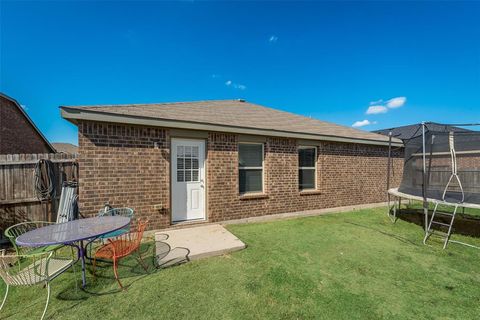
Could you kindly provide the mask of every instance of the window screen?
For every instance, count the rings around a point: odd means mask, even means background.
[[[263,191],[263,144],[239,144],[239,193],[259,192]]]
[[[315,181],[316,181],[316,147],[300,147],[298,152],[299,154],[299,189],[302,190],[315,189],[316,185]]]

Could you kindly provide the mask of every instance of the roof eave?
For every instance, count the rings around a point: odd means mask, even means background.
[[[255,135],[283,137],[311,140],[331,141],[338,142],[345,142],[363,144],[388,146],[389,142],[387,141],[354,138],[325,135],[266,129],[261,129],[205,123],[182,121],[167,119],[159,119],[147,117],[114,114],[99,111],[83,110],[78,108],[64,107],[60,107],[62,117],[73,124],[77,124],[78,120],[105,122],[114,123],[123,123],[137,125],[144,125],[169,128],[174,128],[196,130],[235,133]],[[402,147],[403,143],[397,139],[392,139],[392,146],[397,146]]]

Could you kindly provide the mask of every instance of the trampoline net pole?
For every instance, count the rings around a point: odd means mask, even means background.
[[[428,205],[426,191],[426,151],[425,126],[426,128],[425,122],[422,122],[422,159],[423,165],[422,176],[423,180],[422,187],[423,207],[424,217],[424,224],[425,234],[429,233],[428,232]]]
[[[392,135],[392,131],[390,131],[389,134],[389,142],[388,153],[387,172],[387,182],[386,180],[387,186],[387,197],[388,209],[390,215],[390,195],[388,191],[390,188],[390,181],[391,163],[391,149]]]

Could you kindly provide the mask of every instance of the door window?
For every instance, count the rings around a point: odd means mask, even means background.
[[[199,146],[177,146],[177,182],[199,182]]]

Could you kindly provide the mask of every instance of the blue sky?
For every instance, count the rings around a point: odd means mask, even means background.
[[[77,142],[76,127],[61,118],[58,109],[59,105],[140,103],[241,98],[253,102],[349,126],[358,121],[365,125],[360,129],[371,130],[424,121],[455,123],[480,122],[480,3],[468,2],[214,2],[189,1],[175,2],[11,2],[1,0],[0,8],[0,91],[17,99],[50,141]]]

